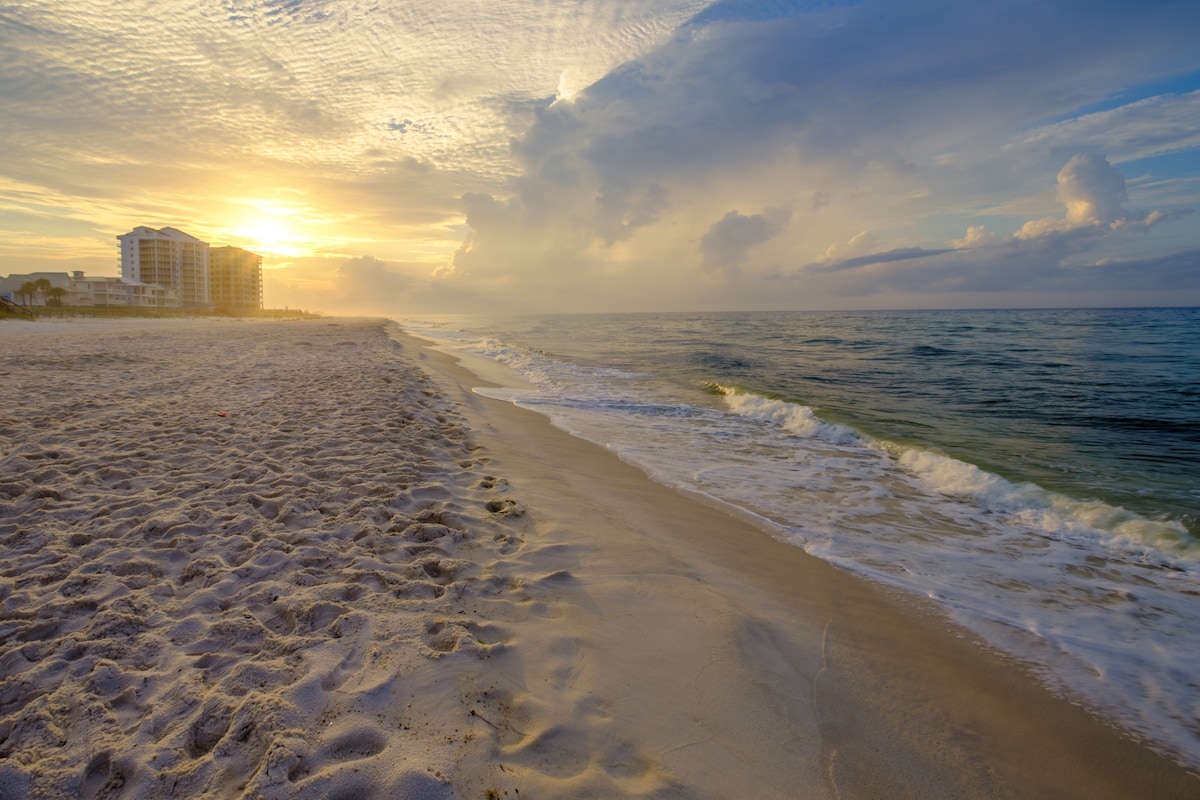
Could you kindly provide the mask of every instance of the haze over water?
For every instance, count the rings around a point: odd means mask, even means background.
[[[702,492],[767,521],[775,535],[839,566],[935,601],[954,619],[1032,667],[1048,684],[1127,726],[1189,764],[1200,765],[1200,686],[1191,667],[1200,627],[1200,315],[1198,309],[582,315],[404,321],[406,329],[501,363],[512,370],[508,387],[478,391],[545,413],[559,426],[612,449],[663,483]]]

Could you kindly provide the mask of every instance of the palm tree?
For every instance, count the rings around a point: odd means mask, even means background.
[[[33,297],[36,295],[40,288],[36,281],[27,281],[21,285],[17,293],[23,297],[26,305],[31,305],[33,301]]]
[[[62,306],[62,297],[67,294],[67,290],[60,287],[52,287],[44,292],[48,296],[47,305],[52,306]]]

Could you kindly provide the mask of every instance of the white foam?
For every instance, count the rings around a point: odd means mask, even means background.
[[[850,428],[820,420],[808,406],[782,401],[728,387],[713,384],[724,396],[729,408],[738,414],[753,419],[776,423],[789,432],[802,435],[819,437],[831,442],[846,444],[862,443],[860,436]]]
[[[1175,520],[1161,521],[1149,520],[1122,508],[1091,499],[1077,499],[1046,490],[1031,483],[1015,484],[971,464],[929,450],[891,447],[899,452],[898,463],[921,479],[932,491],[945,496],[969,500],[985,512],[1008,513],[1023,524],[1057,534],[1090,534],[1103,538],[1119,537],[1129,544],[1163,551],[1168,555],[1190,558],[1200,557],[1200,548],[1181,523]]]

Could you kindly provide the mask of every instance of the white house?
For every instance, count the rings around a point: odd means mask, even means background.
[[[6,278],[0,276],[0,294],[17,303],[28,306],[46,306],[49,298],[41,290],[31,295],[23,295],[20,291],[22,286],[44,278],[54,287],[63,289],[62,304],[70,306],[112,307],[142,307],[167,308],[179,306],[178,297],[173,290],[160,286],[129,281],[115,277],[86,277],[82,271],[74,271],[69,274],[65,272],[41,272],[11,275]]]

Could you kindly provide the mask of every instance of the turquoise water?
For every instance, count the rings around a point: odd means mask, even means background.
[[[1200,309],[1121,310],[563,315],[519,318],[403,320],[406,330],[493,360],[511,370],[511,385],[480,392],[539,411],[570,432],[607,446],[663,483],[701,492],[759,517],[773,534],[839,566],[938,602],[952,618],[1032,666],[1047,684],[1113,718],[1187,763],[1200,766],[1200,682],[1192,676],[1200,637]]]

